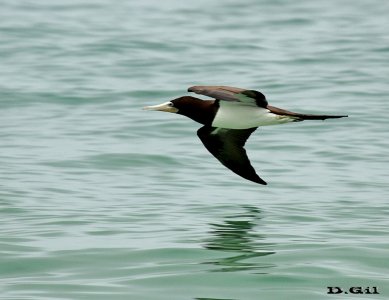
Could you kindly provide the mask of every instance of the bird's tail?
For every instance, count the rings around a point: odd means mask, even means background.
[[[310,120],[323,120],[327,119],[336,118],[349,117],[346,115],[325,115],[305,114],[297,113],[289,111],[275,107],[268,105],[267,108],[268,109],[273,113],[278,115],[289,116],[297,119],[295,120],[297,121]]]
[[[338,118],[349,117],[346,115],[322,115],[304,114],[300,114],[296,113],[297,114],[292,115],[298,119],[295,121],[312,120],[321,120]]]

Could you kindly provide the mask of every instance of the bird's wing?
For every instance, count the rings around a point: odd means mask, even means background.
[[[248,90],[239,88],[224,86],[193,86],[188,89],[189,92],[193,92],[199,94],[205,95],[211,97],[215,99],[226,101],[239,102],[250,105],[265,108],[267,107],[268,103],[265,96],[261,92],[253,90]]]
[[[219,128],[207,126],[202,126],[197,132],[197,134],[208,151],[213,155],[225,166],[237,174],[246,179],[257,183],[266,185],[267,183],[259,177],[254,169],[251,165],[244,146],[246,141],[249,137],[257,128],[241,129],[231,129]]]

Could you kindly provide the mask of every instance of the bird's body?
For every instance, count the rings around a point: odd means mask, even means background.
[[[244,129],[256,127],[280,124],[296,121],[297,119],[289,116],[277,115],[265,108],[257,107],[253,107],[249,105],[242,105],[238,102],[219,101],[219,108],[216,114],[212,123],[212,127],[217,127],[233,129]]]
[[[260,126],[266,126],[308,120],[324,120],[330,118],[336,118],[347,117],[343,115],[315,115],[295,113],[269,105],[264,95],[257,91],[224,86],[195,86],[188,89],[188,91],[212,97],[216,100],[204,100],[189,96],[184,96],[159,105],[146,107],[146,109],[163,111],[181,114],[190,118],[195,121],[204,125],[199,129],[197,133],[207,150],[212,154],[225,166],[244,178],[260,184],[267,184],[256,173],[254,169],[251,165],[244,148],[245,143],[249,136]]]

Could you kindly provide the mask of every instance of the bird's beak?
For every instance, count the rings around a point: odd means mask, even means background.
[[[172,102],[166,102],[161,104],[152,106],[147,106],[142,109],[147,110],[163,111],[166,112],[177,113],[178,111],[178,109],[173,106]]]

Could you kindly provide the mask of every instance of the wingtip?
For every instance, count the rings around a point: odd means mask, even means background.
[[[192,86],[188,88],[187,91],[190,92],[194,92],[194,88],[196,88],[196,86]]]
[[[250,179],[248,180],[250,180],[256,183],[263,185],[267,185],[267,182],[263,180],[263,179],[258,176],[256,178]],[[249,178],[245,178],[247,179]]]

